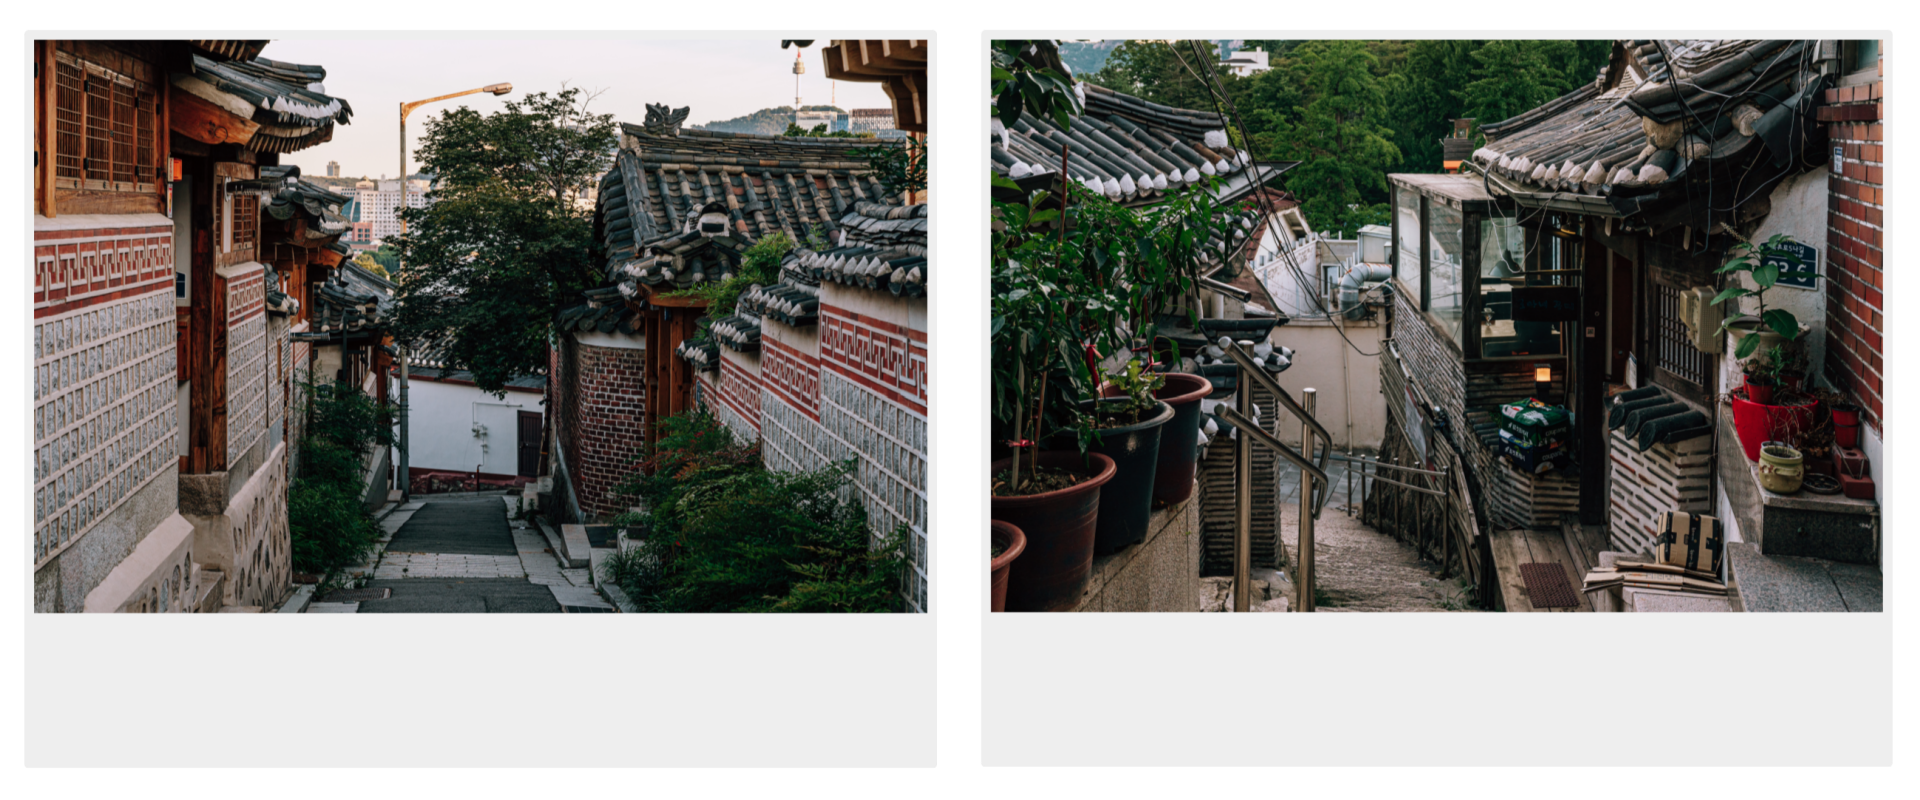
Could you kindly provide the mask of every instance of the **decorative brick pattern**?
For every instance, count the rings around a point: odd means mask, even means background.
[[[257,268],[227,279],[228,341],[226,387],[227,392],[228,434],[227,465],[237,465],[266,432],[266,386],[271,377],[268,369],[263,270]]]
[[[240,606],[268,606],[279,601],[290,587],[291,546],[287,512],[287,487],[282,466],[286,448],[278,446],[230,502],[222,519],[227,529],[232,560],[226,564],[229,576],[225,589],[224,604]]]
[[[831,370],[866,389],[923,416],[927,409],[927,334],[823,303],[820,307],[820,360],[823,370]]]
[[[173,300],[170,289],[121,299],[84,304],[78,309],[36,319],[34,329],[34,555],[36,567],[56,555],[173,464],[177,451],[177,429]]]
[[[171,226],[140,226],[58,231],[37,231],[34,238],[34,306],[36,318],[66,312],[88,305],[109,302],[153,291],[162,283],[170,292],[174,276],[172,230]]]
[[[716,394],[720,418],[742,441],[753,441],[760,436],[760,378],[727,355],[721,358]],[[760,358],[755,354],[740,354],[743,361],[757,362]]]
[[[765,392],[776,395],[801,413],[817,422],[819,414],[818,404],[820,373],[819,359],[796,350],[773,338],[763,338],[761,343],[760,378]]]
[[[828,461],[859,458],[856,483],[869,516],[871,529],[877,534],[889,532],[902,523],[911,529],[906,542],[913,579],[912,587],[904,587],[911,610],[922,611],[927,608],[927,417],[919,412],[831,370],[821,375],[820,428],[824,436],[815,440],[814,450]]]
[[[591,516],[610,515],[626,510],[611,495],[644,451],[645,361],[644,350],[596,346],[575,341],[568,343],[572,363],[567,366],[569,380],[562,383],[573,392],[565,398],[564,449],[576,499],[581,511]]]
[[[1881,430],[1884,389],[1883,293],[1885,289],[1883,251],[1885,192],[1883,183],[1884,141],[1880,112],[1883,82],[1877,79],[1871,83],[1828,90],[1822,119],[1843,120],[1829,123],[1830,147],[1840,149],[1841,169],[1829,176],[1827,260],[1827,355],[1824,369],[1829,380],[1850,394],[1862,408],[1865,424]]]

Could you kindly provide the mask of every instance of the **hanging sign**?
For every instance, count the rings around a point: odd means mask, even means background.
[[[1772,264],[1779,269],[1780,275],[1774,286],[1813,290],[1819,275],[1819,252],[1814,246],[1798,242],[1786,242],[1778,246],[1762,248],[1761,265]]]
[[[1511,312],[1513,320],[1521,322],[1550,322],[1571,321],[1578,318],[1579,306],[1579,291],[1577,287],[1552,286],[1518,286],[1511,290]]]

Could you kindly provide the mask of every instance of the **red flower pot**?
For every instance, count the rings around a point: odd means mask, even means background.
[[[1759,403],[1743,398],[1736,394],[1731,396],[1732,409],[1736,432],[1746,457],[1751,461],[1758,462],[1761,444],[1767,441],[1785,441],[1797,444],[1800,435],[1812,429],[1818,405],[1817,401],[1795,406],[1782,406]]]
[[[1004,611],[1009,577],[1012,564],[1025,549],[1026,539],[1019,527],[995,519],[991,524],[991,535],[994,542],[1003,544],[1004,550],[1000,555],[991,559],[991,611],[996,612]]]
[[[1009,571],[1005,609],[1012,611],[1067,611],[1079,602],[1090,574],[1101,487],[1113,478],[1117,469],[1111,457],[1090,452],[1084,460],[1079,452],[1055,450],[1038,454],[1039,465],[1078,472],[1089,476],[1070,487],[1032,495],[991,497],[990,517],[1019,527],[1027,540],[1017,571]],[[990,469],[996,475],[1010,467],[1012,458],[997,460]]]
[[[1775,386],[1771,381],[1762,383],[1757,381],[1751,376],[1747,376],[1745,386],[1748,397],[1752,402],[1764,405],[1771,404]]]
[[[1199,425],[1199,401],[1212,391],[1212,385],[1205,377],[1183,373],[1165,373],[1165,385],[1155,392],[1155,397],[1173,408],[1174,416],[1162,429],[1152,496],[1153,507],[1162,507],[1185,501],[1193,492]],[[1119,388],[1108,385],[1102,388],[1103,397],[1116,397],[1121,395]]]
[[[1835,430],[1835,445],[1847,448],[1858,448],[1859,407],[1849,404],[1840,404],[1832,407],[1832,419]]]

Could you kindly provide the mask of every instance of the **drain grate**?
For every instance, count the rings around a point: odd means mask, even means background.
[[[1519,565],[1519,570],[1527,591],[1530,602],[1534,608],[1578,608],[1578,600],[1562,566],[1556,563],[1530,562]]]
[[[334,590],[321,598],[316,602],[358,602],[388,599],[391,592],[390,588],[357,588],[355,589],[342,589]]]
[[[606,608],[566,605],[561,605],[562,613],[613,613],[613,609]]]

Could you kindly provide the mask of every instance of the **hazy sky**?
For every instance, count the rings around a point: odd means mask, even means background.
[[[337,126],[332,141],[282,157],[282,163],[298,164],[306,174],[324,175],[327,161],[339,161],[343,175],[392,176],[398,172],[398,103],[509,81],[515,90],[504,98],[482,93],[420,107],[408,117],[409,169],[420,169],[415,155],[426,118],[463,104],[487,114],[502,109],[505,101],[536,91],[558,92],[564,84],[602,93],[589,110],[614,114],[617,122],[641,123],[648,102],[690,107],[689,124],[726,119],[794,102],[793,48],[782,49],[778,39],[677,40],[669,39],[487,39],[322,38],[318,39],[275,39],[260,53],[263,58],[326,67],[326,93],[346,100],[354,110],[350,125]],[[806,72],[799,81],[804,104],[826,104],[834,93],[841,108],[880,108],[890,104],[879,84],[827,80],[817,44],[804,50]]]

